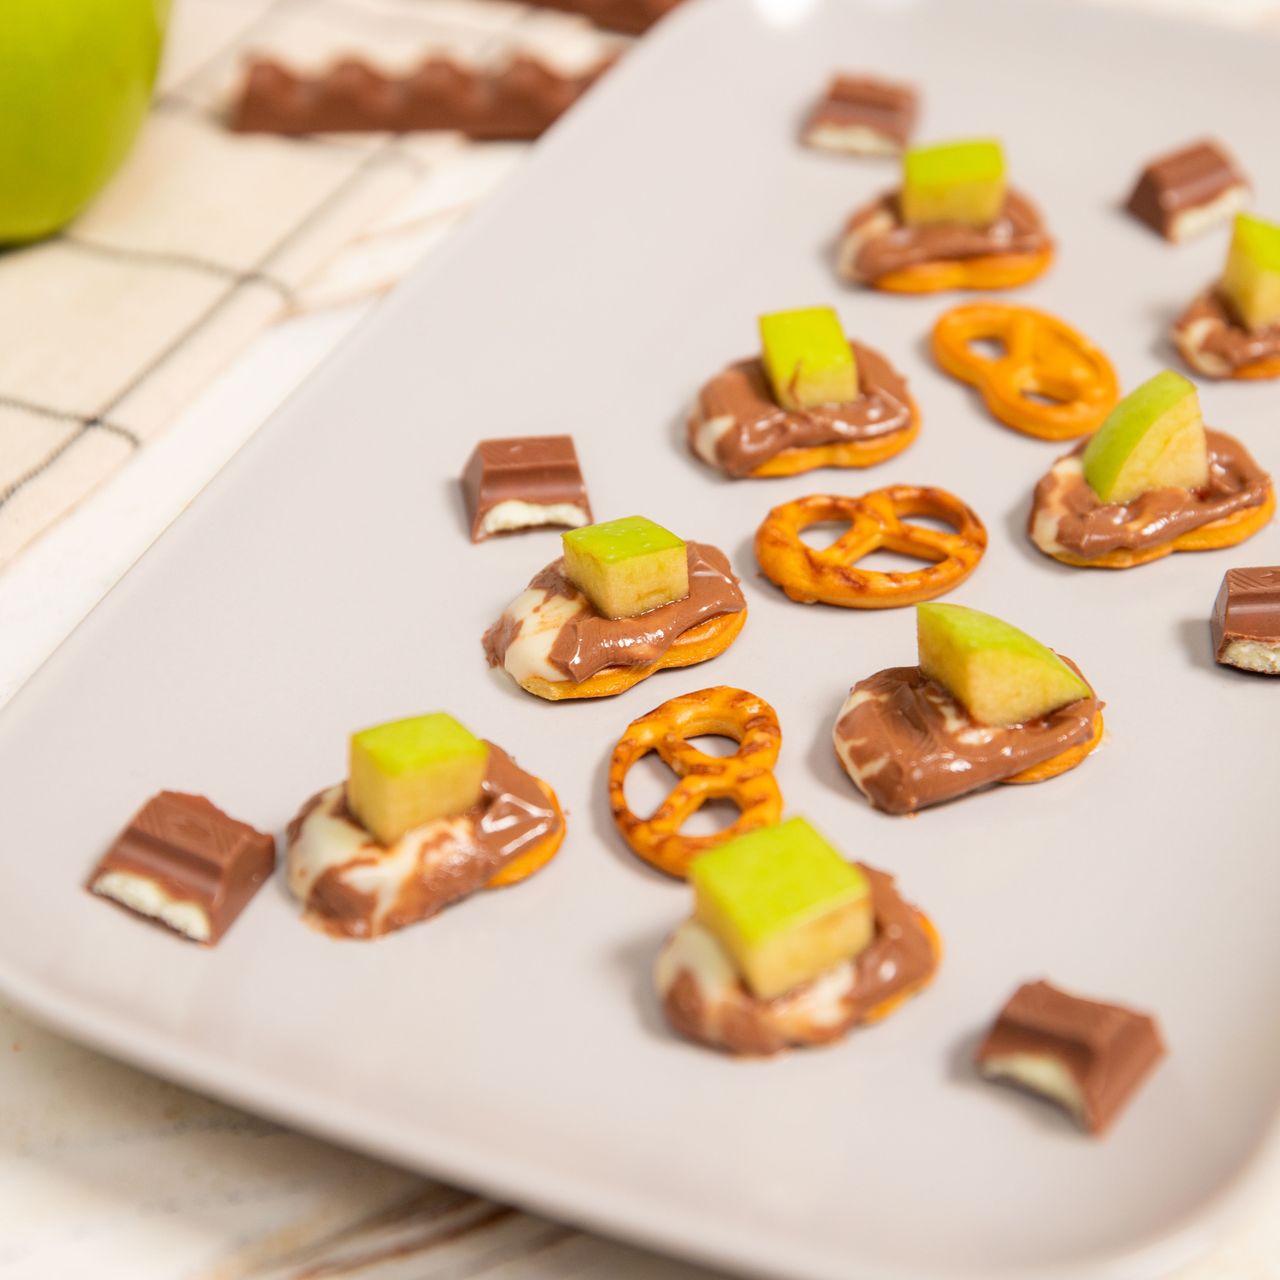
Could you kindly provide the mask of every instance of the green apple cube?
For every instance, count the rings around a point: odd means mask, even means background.
[[[1208,450],[1196,385],[1178,373],[1166,370],[1151,378],[1120,401],[1090,439],[1082,456],[1084,478],[1102,502],[1124,503],[1152,489],[1171,487],[1193,489],[1205,485],[1209,473]]]
[[[999,216],[1005,201],[1005,166],[1001,145],[996,140],[973,140],[907,149],[904,155],[903,183],[900,196],[900,209],[903,221],[909,225],[957,223],[978,228],[988,227]]]
[[[382,843],[388,846],[412,829],[434,820],[464,812],[480,800],[490,749],[449,714],[433,713],[382,724],[351,735],[346,802],[365,827]]]
[[[978,723],[994,726],[1009,726],[1027,722],[1092,694],[1090,687],[1054,652],[1016,627],[993,616],[968,607],[949,604],[930,603],[917,606],[918,663],[924,674],[946,688]]]
[[[1239,214],[1237,218],[1220,289],[1244,325],[1253,331],[1280,322],[1280,225],[1246,214]]]
[[[829,307],[815,307],[767,314],[758,317],[763,363],[778,403],[785,409],[802,410],[828,404],[850,402],[858,398],[858,374],[854,355],[835,310]]]
[[[845,860],[804,818],[794,818],[772,827],[755,830],[700,855],[691,863],[690,876],[695,895],[695,918],[715,936],[735,963],[748,988],[761,999],[774,999],[860,953],[873,938],[874,924],[870,883],[861,869]]]
[[[644,517],[633,516],[571,530],[562,535],[565,574],[600,614],[611,619],[631,618],[689,595],[687,545],[674,534]]]

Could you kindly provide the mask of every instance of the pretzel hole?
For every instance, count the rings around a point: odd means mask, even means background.
[[[999,360],[1005,357],[1008,349],[1004,341],[996,336],[969,338],[968,345],[969,349],[972,354],[981,358],[994,361]]]
[[[734,824],[742,814],[736,801],[730,797],[715,797],[707,800],[687,819],[680,829],[680,835],[692,837],[716,835]]]
[[[933,562],[931,557],[910,555],[880,548],[856,560],[856,566],[859,571],[868,571],[887,574],[919,571],[923,563]]]
[[[664,799],[677,784],[680,778],[655,752],[651,751],[637,761],[625,775],[623,791],[627,806],[634,815],[646,819],[651,816]]]
[[[1034,388],[1024,388],[1021,392],[1023,399],[1033,403],[1051,407],[1059,406],[1068,401],[1067,395],[1055,395],[1042,386]]]
[[[852,526],[852,522],[848,520],[832,520],[813,523],[802,529],[799,534],[800,540],[815,551],[825,550],[839,540]]]
[[[741,746],[738,739],[726,734],[715,734],[709,733],[686,739],[689,744],[706,755],[717,757],[725,757],[735,755]]]

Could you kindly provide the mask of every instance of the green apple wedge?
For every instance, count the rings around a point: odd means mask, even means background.
[[[1239,214],[1236,219],[1226,265],[1220,284],[1221,291],[1244,326],[1252,330],[1280,323],[1280,225],[1246,214]]]
[[[1092,694],[1090,687],[1054,652],[1018,628],[992,615],[959,605],[932,603],[917,605],[917,631],[920,668],[924,674],[945,687],[979,724],[1007,726],[1025,723]]]
[[[763,999],[776,998],[859,953],[871,942],[875,927],[869,882],[862,870],[844,859],[804,818],[794,818],[777,825],[752,831],[700,855],[689,866],[695,895],[695,918],[720,941],[753,993]]]
[[[1169,487],[1193,489],[1206,484],[1208,477],[1208,449],[1196,386],[1177,372],[1166,370],[1154,376],[1121,400],[1090,439],[1082,455],[1084,477],[1097,496],[1105,503],[1124,503],[1150,490]]]
[[[103,186],[125,157],[147,112],[168,18],[169,0],[0,0],[0,243],[21,243],[52,234],[76,216]]]

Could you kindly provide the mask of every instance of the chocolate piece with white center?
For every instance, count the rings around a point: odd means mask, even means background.
[[[909,141],[917,119],[918,97],[915,89],[909,85],[881,80],[873,77],[838,74],[831,79],[824,96],[811,111],[801,137],[806,145],[819,149],[855,155],[895,155],[902,151]]]
[[[127,825],[98,864],[88,882],[89,889],[192,940],[211,945],[217,943],[272,872],[275,864],[275,843],[273,837],[227,815],[202,796],[164,790],[149,800]]]
[[[1007,1081],[1053,1101],[1071,1113],[1082,1127],[1096,1136],[1107,1129],[1166,1051],[1157,1023],[1151,1016],[1120,1006],[1071,995],[1043,980],[1022,985],[1007,1002],[974,1056],[979,1071],[985,1078]]]
[[[1250,184],[1232,156],[1218,143],[1206,139],[1161,156],[1149,163],[1142,172],[1125,206],[1132,215],[1170,242],[1182,242],[1229,220],[1248,203]]]
[[[485,440],[476,445],[463,473],[462,483],[471,525],[471,540],[476,543],[499,533],[550,527],[581,527],[592,523],[591,511],[573,439],[566,435]]]
[[[1217,663],[1263,674],[1280,675],[1280,567],[1235,568],[1226,572],[1215,603],[1212,622],[1214,652]]]

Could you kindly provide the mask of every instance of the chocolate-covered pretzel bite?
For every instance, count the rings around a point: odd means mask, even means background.
[[[846,281],[892,292],[925,293],[954,289],[1000,289],[1027,283],[1045,271],[1053,259],[1053,243],[1036,208],[1027,198],[1006,184],[1004,156],[998,141],[973,140],[910,149],[905,153],[901,188],[885,194],[855,212],[844,227],[837,253],[837,273]]]
[[[929,919],[901,898],[890,875],[846,860],[803,818],[793,819],[740,836],[694,858],[687,872],[695,894],[694,914],[667,939],[655,963],[654,982],[667,1019],[678,1033],[706,1046],[741,1055],[765,1055],[840,1039],[858,1023],[879,1021],[933,980],[942,946]]]
[[[1165,370],[1122,399],[1093,436],[1057,461],[1036,486],[1028,526],[1029,538],[1043,553],[1069,565],[1118,569],[1144,564],[1174,552],[1210,550],[1235,545],[1263,528],[1275,511],[1273,482],[1236,438],[1205,428],[1195,385],[1179,374]]]
[[[875,807],[891,814],[904,814],[953,799],[993,783],[1029,783],[1047,780],[1078,765],[1102,741],[1102,705],[1074,664],[1006,622],[973,609],[946,603],[917,606],[919,666],[886,669],[854,685],[840,710],[832,732],[836,755],[856,786]]]

